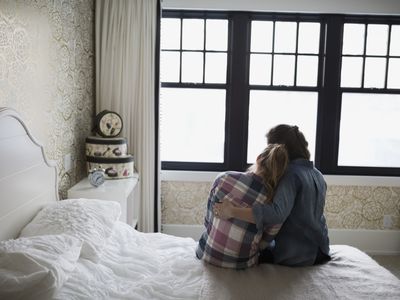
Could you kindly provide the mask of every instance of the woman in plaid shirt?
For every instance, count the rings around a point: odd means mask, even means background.
[[[228,201],[214,204],[214,212],[224,219],[237,219],[253,223],[260,229],[273,224],[283,224],[275,239],[275,246],[271,249],[266,249],[261,252],[260,262],[269,262],[291,266],[305,266],[322,263],[330,259],[328,231],[324,214],[326,183],[321,173],[315,168],[310,160],[310,155],[307,142],[303,134],[299,131],[298,127],[282,124],[271,129],[267,134],[268,143],[279,143],[285,145],[289,155],[289,166],[276,189],[272,203],[255,203],[252,208],[241,208]]]
[[[235,172],[231,171],[220,174],[215,180],[208,199],[205,221],[206,230],[200,238],[196,253],[198,258],[217,266],[229,268],[243,269],[255,265],[258,261],[260,247],[266,248],[273,240],[280,228],[282,224],[270,224],[262,228],[257,228],[257,226],[248,222],[237,219],[225,220],[218,218],[213,211],[213,205],[222,200],[231,202],[238,206],[251,208],[256,203],[263,204],[272,200],[275,188],[280,178],[283,174],[288,163],[288,155],[284,145],[270,144],[258,157],[254,166],[247,172]]]

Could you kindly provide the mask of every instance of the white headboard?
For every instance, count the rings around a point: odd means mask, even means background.
[[[51,202],[58,201],[57,182],[57,171],[55,165],[46,160],[43,148],[32,136],[26,126],[17,112],[9,108],[0,107],[0,240],[3,240],[17,237],[22,228],[31,220],[44,204]]]

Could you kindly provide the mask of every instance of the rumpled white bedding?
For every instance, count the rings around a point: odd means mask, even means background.
[[[142,233],[121,222],[117,222],[113,232],[98,264],[81,258],[76,269],[54,299],[147,299],[198,299],[201,292],[203,271],[202,263],[195,256],[194,250],[196,244],[192,238],[181,238],[159,233]]]
[[[265,264],[242,271],[214,267],[206,264],[195,257],[196,242],[189,238],[181,238],[159,233],[145,234],[136,231],[124,223],[118,222],[101,259],[97,264],[85,259],[80,258],[76,269],[58,293],[55,299],[189,299],[317,299],[400,299],[400,281],[387,270],[380,266],[366,254],[352,247],[337,245],[331,246],[333,260],[324,265],[311,267],[293,268]]]

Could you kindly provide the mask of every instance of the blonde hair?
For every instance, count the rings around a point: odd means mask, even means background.
[[[280,179],[285,172],[289,161],[289,157],[285,145],[281,144],[269,144],[257,158],[256,163],[248,170],[254,172],[262,177],[265,186],[267,191],[267,201],[272,202],[276,186],[278,185]]]

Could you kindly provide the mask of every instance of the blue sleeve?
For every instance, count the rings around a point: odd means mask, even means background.
[[[293,173],[289,172],[284,175],[281,180],[276,190],[272,203],[262,204],[258,203],[254,204],[252,209],[257,228],[259,230],[263,230],[266,225],[281,224],[284,222],[290,213],[294,204],[297,192],[296,179]]]

